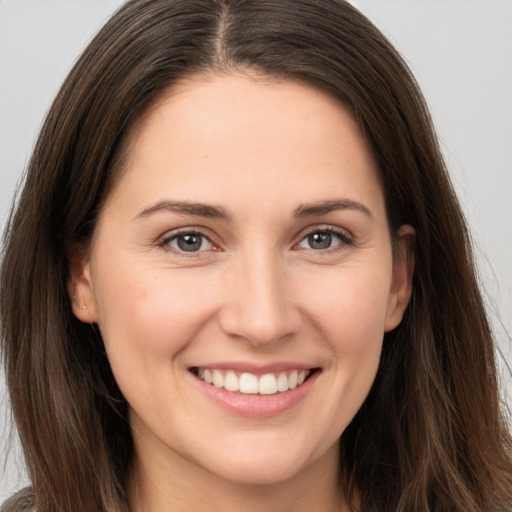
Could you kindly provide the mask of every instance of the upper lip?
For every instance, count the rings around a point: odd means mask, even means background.
[[[257,375],[262,375],[270,373],[276,373],[291,370],[311,370],[319,367],[314,365],[295,362],[282,361],[263,365],[250,362],[220,362],[201,364],[191,367],[191,370],[197,368],[213,370],[231,370],[243,373],[249,373]]]

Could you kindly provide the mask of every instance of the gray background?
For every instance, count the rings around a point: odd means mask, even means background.
[[[511,341],[508,333],[512,333],[512,203],[510,198],[512,185],[512,0],[353,0],[355,4],[377,24],[401,52],[417,77],[430,105],[453,179],[473,231],[479,266],[504,361],[512,361]],[[117,0],[0,0],[0,229],[4,224],[15,187],[25,166],[43,117],[52,99],[76,57],[107,17],[123,1]],[[3,464],[6,449],[9,420],[3,379],[0,374],[0,503],[24,482],[22,464],[16,462],[17,444],[12,442],[9,456]],[[512,395],[511,377],[504,377],[504,394]]]

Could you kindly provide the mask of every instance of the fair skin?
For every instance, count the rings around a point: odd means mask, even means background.
[[[339,483],[339,437],[363,403],[376,375],[384,333],[398,326],[410,296],[412,264],[409,254],[414,231],[408,226],[401,227],[393,254],[382,189],[368,148],[348,112],[332,98],[308,86],[290,82],[262,81],[239,75],[214,75],[182,81],[148,111],[137,127],[125,169],[104,205],[89,249],[73,259],[70,286],[78,319],[98,324],[116,380],[128,402],[136,453],[128,488],[133,511],[335,511],[348,510]]]

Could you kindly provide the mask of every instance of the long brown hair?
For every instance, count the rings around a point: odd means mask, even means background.
[[[447,174],[425,103],[408,68],[383,35],[356,10],[343,0],[132,0],[122,7],[97,35],[75,65],[49,111],[30,162],[25,184],[7,227],[1,274],[2,345],[12,406],[32,486],[7,502],[3,511],[36,510],[40,512],[87,510],[118,512],[128,510],[123,484],[133,449],[125,402],[112,376],[97,327],[78,322],[72,314],[67,289],[69,247],[90,240],[103,201],[118,174],[133,125],[154,100],[179,79],[206,72],[242,72],[307,83],[335,96],[351,111],[369,143],[380,170],[392,231],[407,223],[416,229],[415,270],[412,299],[400,326],[385,336],[379,372],[368,398],[342,436],[343,485],[348,495],[357,487],[363,512],[502,512],[512,509],[512,443],[500,406],[495,365],[493,339],[477,283],[467,227]]]

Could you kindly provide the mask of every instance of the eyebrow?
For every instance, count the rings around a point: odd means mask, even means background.
[[[182,214],[224,220],[231,220],[232,216],[223,208],[218,206],[188,201],[182,201],[164,200],[156,203],[146,208],[136,215],[135,219],[142,219],[159,212],[166,211]],[[333,211],[340,210],[354,210],[362,212],[373,220],[372,212],[364,205],[357,201],[341,198],[300,205],[294,212],[294,217],[301,218],[325,215]]]
[[[135,219],[142,219],[158,212],[166,211],[189,215],[226,220],[228,220],[232,217],[221,207],[206,204],[187,201],[177,201],[166,200],[157,202],[153,205],[146,208],[136,215]]]
[[[340,210],[354,210],[362,212],[373,220],[373,216],[370,210],[363,203],[349,199],[341,198],[339,199],[335,199],[309,204],[302,205],[297,208],[294,213],[294,216],[300,218],[324,215],[333,211]]]

